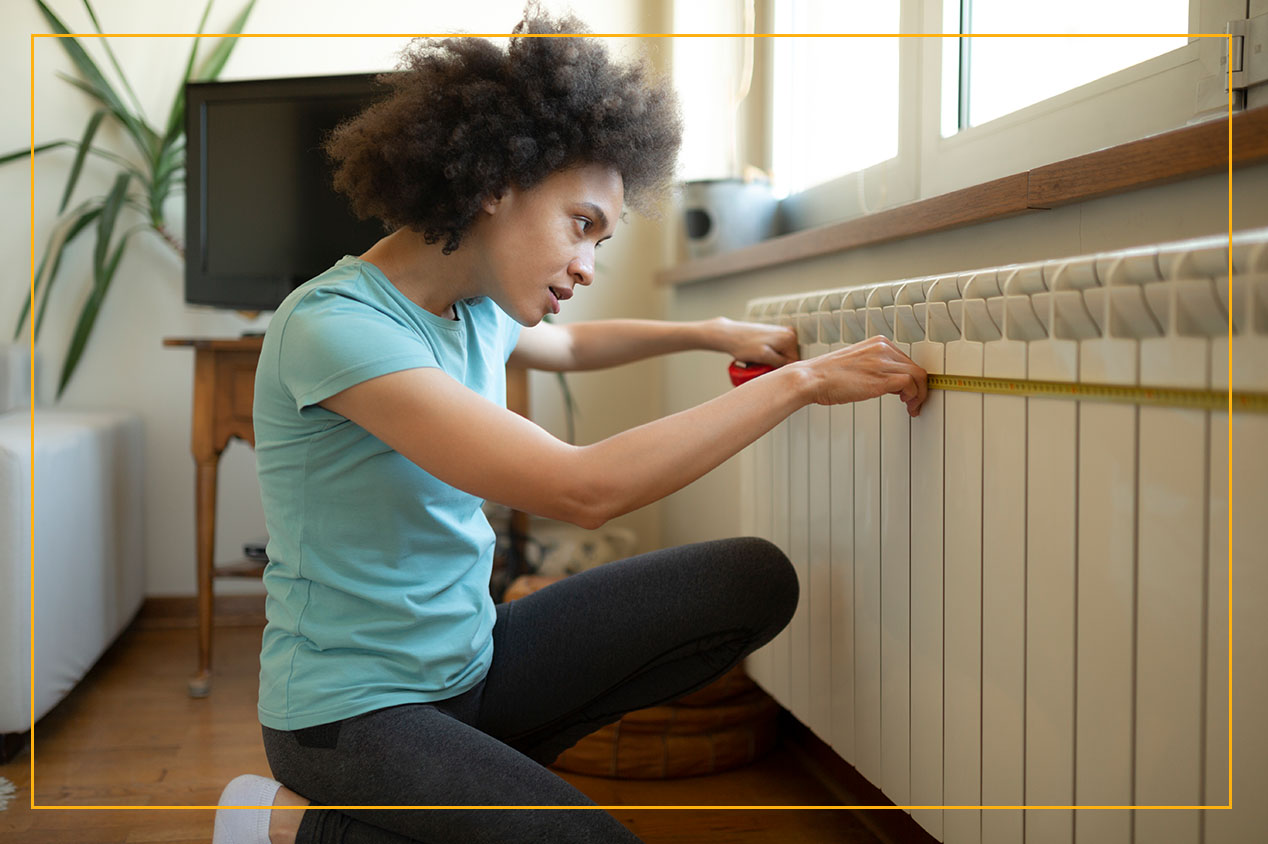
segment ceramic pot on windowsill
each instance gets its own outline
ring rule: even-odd
[[[730,251],[765,240],[777,233],[776,215],[777,205],[769,182],[764,179],[727,178],[689,181],[684,184],[684,220],[687,255],[689,259],[703,258]]]

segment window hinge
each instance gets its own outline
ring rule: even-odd
[[[1226,31],[1229,36],[1226,55],[1221,59],[1221,71],[1226,75],[1225,90],[1242,91],[1268,80],[1268,13],[1251,18],[1228,21]]]
[[[1227,42],[1225,55],[1221,61],[1222,69],[1226,75],[1226,90],[1240,91],[1246,88],[1244,65],[1244,50],[1249,20],[1244,19],[1228,21],[1225,31],[1231,36]]]

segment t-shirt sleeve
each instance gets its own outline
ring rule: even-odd
[[[440,366],[434,351],[425,341],[389,315],[369,304],[341,294],[314,289],[298,303],[288,316],[279,346],[279,378],[283,389],[301,411],[361,382],[389,373],[412,368]]]

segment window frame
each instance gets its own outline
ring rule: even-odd
[[[959,41],[948,37],[902,38],[899,51],[899,151],[894,158],[792,194],[780,202],[783,231],[793,232],[847,220],[916,200],[929,198],[1051,163],[1224,115],[1228,104],[1221,79],[1225,40],[1216,38],[1190,38],[1188,44],[982,124],[942,138],[942,51]],[[773,48],[758,53],[766,103],[749,115],[762,125],[750,128],[749,137],[761,137],[767,171],[776,165],[771,159],[775,89]],[[1190,0],[1188,32],[1224,32],[1226,21],[1245,15],[1245,0]],[[900,32],[941,33],[944,3],[959,0],[900,0]],[[759,31],[774,32],[776,0],[759,0]]]
[[[978,125],[966,127],[949,136],[942,137],[942,51],[952,44],[950,38],[925,38],[924,43],[922,90],[920,197],[925,198],[1155,134],[1181,127],[1194,120],[1196,109],[1193,93],[1203,73],[1201,42],[1214,39],[1192,38],[1183,46]],[[925,32],[941,30],[944,3],[957,0],[923,0]],[[1198,8],[1204,0],[1190,0],[1188,32],[1194,32],[1199,20]],[[1148,103],[1150,107],[1142,110],[1139,104]]]

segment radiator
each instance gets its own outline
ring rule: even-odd
[[[1264,841],[1268,825],[1268,527],[1268,415],[1051,397],[933,390],[919,417],[911,420],[897,397],[800,410],[741,454],[743,517],[747,531],[777,543],[795,563],[801,581],[801,602],[788,629],[749,660],[749,671],[776,699],[938,840],[949,842],[1209,842]],[[1268,229],[1237,233],[1231,242],[1223,236],[1072,258],[753,300],[747,318],[795,327],[804,358],[879,334],[887,336],[931,374],[1226,391],[1242,391],[1268,393]],[[1230,666],[1232,675],[1233,811],[1199,808],[1230,804]],[[1167,811],[1114,808],[1131,806],[1192,807]]]

